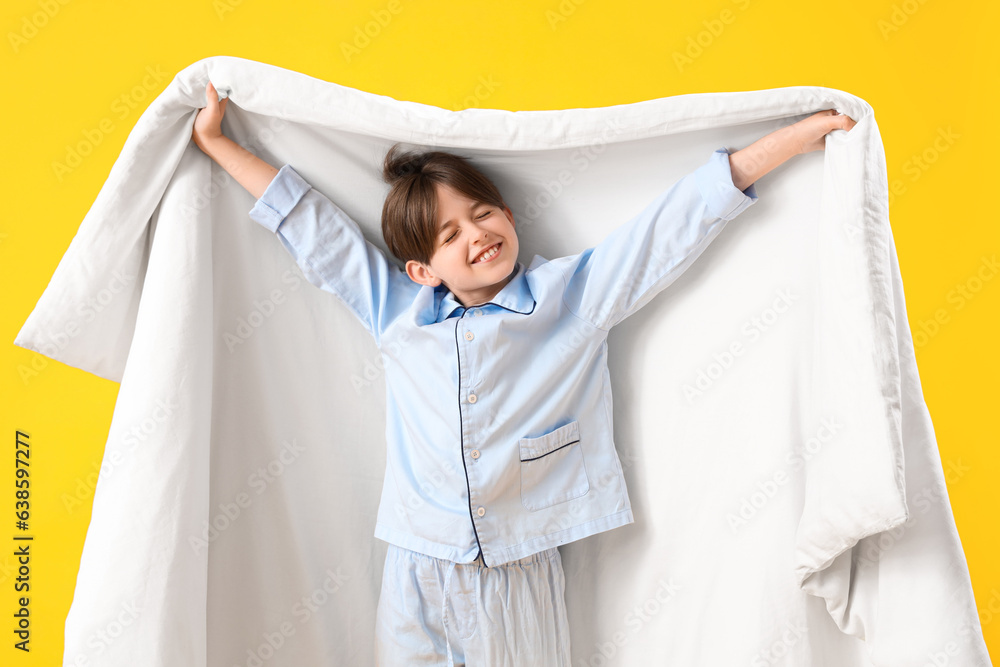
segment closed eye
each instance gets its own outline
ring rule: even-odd
[[[481,219],[489,216],[493,212],[490,210],[488,210],[478,216],[477,215],[477,219]],[[457,233],[457,230],[454,232],[444,240],[444,243],[448,243],[454,238]]]

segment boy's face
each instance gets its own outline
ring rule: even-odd
[[[428,265],[411,260],[406,263],[406,270],[411,279],[420,284],[435,286],[442,283],[452,291],[457,299],[467,307],[489,301],[507,284],[515,271],[518,253],[518,241],[510,209],[475,202],[445,185],[438,184],[437,189],[437,233],[433,254]],[[488,251],[493,254],[483,257],[484,251]]]

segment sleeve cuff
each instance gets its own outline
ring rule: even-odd
[[[279,170],[260,197],[255,203],[249,214],[251,218],[272,232],[276,232],[281,223],[312,186],[294,171],[290,165],[285,164]]]
[[[729,151],[725,148],[720,148],[714,152],[708,162],[697,169],[695,173],[697,184],[711,214],[727,221],[736,217],[757,200],[756,185],[752,184],[742,191],[736,188],[733,182],[729,160]]]

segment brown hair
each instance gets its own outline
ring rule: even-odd
[[[437,233],[437,208],[436,185],[442,184],[475,201],[503,208],[507,207],[497,187],[465,157],[441,151],[419,152],[403,152],[398,142],[390,148],[385,157],[383,167],[383,178],[391,187],[383,205],[382,220],[382,234],[390,252],[405,263],[411,259],[428,265],[434,252]]]

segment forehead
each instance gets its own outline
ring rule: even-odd
[[[465,212],[471,212],[485,203],[470,198],[445,184],[436,184],[437,203],[436,224],[438,229],[443,229],[446,225],[455,222],[456,217]]]

